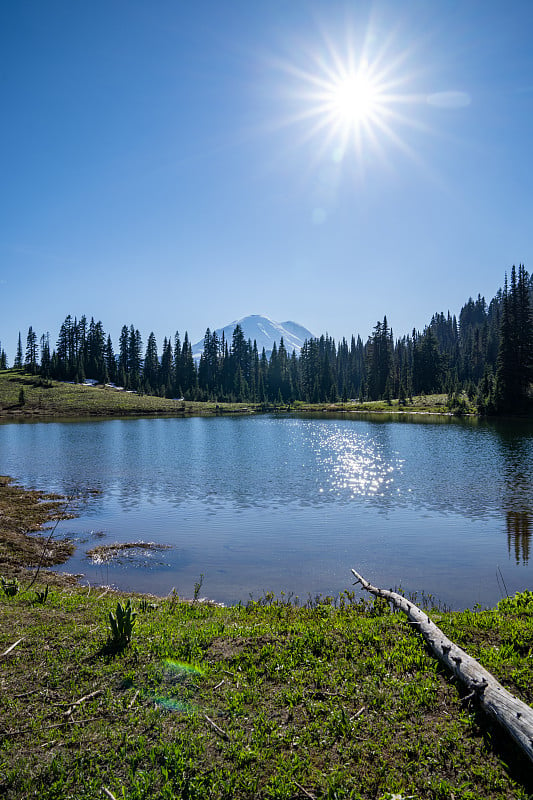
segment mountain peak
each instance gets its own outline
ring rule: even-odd
[[[256,341],[259,352],[264,348],[268,356],[272,349],[274,342],[278,345],[283,337],[285,348],[290,356],[294,350],[298,356],[305,340],[313,338],[313,334],[303,326],[293,321],[277,322],[266,316],[257,314],[252,314],[216,329],[217,336],[221,338],[223,333],[225,338],[230,344],[236,325],[240,326],[246,340]],[[203,350],[203,339],[192,345],[194,358],[199,358]]]

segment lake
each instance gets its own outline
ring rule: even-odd
[[[276,416],[5,423],[0,425],[0,471],[25,486],[72,495],[79,518],[60,522],[58,534],[71,536],[77,543],[76,555],[59,570],[83,574],[82,582],[112,584],[122,589],[166,594],[174,588],[180,596],[190,596],[203,573],[202,595],[227,604],[257,598],[269,591],[293,593],[303,601],[317,594],[336,594],[352,587],[351,566],[376,585],[432,595],[453,608],[492,605],[507,593],[533,587],[533,567],[530,557],[533,505],[533,422],[489,422],[439,417],[390,419],[385,416],[350,415],[324,418],[287,415]],[[93,564],[85,552],[96,545],[143,540],[170,547],[151,551],[125,551],[120,562]]]

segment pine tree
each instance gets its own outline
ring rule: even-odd
[[[391,337],[392,333],[389,329],[386,316],[385,316],[382,323],[378,321],[375,327],[372,335],[367,342],[366,353],[366,372],[367,376],[368,392],[370,399],[375,400],[380,399],[384,395],[386,386],[390,376],[392,365],[393,346]]]
[[[151,332],[148,338],[144,361],[143,374],[143,382],[144,388],[147,393],[151,393],[155,391],[159,388],[159,362],[155,334]]]
[[[40,340],[41,356],[40,374],[44,377],[48,378],[51,374],[52,364],[50,349],[49,333],[47,333],[42,335]]]
[[[160,392],[163,396],[172,397],[172,390],[174,377],[173,374],[173,355],[171,341],[165,337],[163,344],[163,349],[161,358],[160,373]]]
[[[14,363],[14,367],[21,369],[23,365],[23,356],[21,335],[19,331],[18,340],[16,354]]]
[[[531,300],[532,294],[529,288],[530,282],[529,276],[522,263],[519,268],[517,291],[517,315],[518,341],[520,352],[520,359],[522,370],[522,383],[524,396],[527,397],[530,384],[533,383],[533,312]]]
[[[119,341],[118,372],[118,382],[120,386],[127,387],[128,383],[129,369],[129,334],[127,326],[125,324],[121,330]]]
[[[495,392],[495,408],[498,413],[524,412],[530,403],[529,388],[533,378],[533,326],[528,284],[528,275],[522,264],[517,275],[514,264],[511,271],[510,287],[506,276],[502,300],[500,332],[500,341],[496,365]]]
[[[128,387],[137,392],[140,386],[142,363],[142,341],[140,332],[131,325],[129,330],[128,341]]]
[[[31,325],[28,331],[26,343],[25,368],[33,374],[37,372],[38,363],[37,354],[37,336]]]
[[[192,353],[192,349],[187,332],[185,332],[182,348],[181,361],[182,368],[181,368],[183,384],[182,385],[184,396],[188,399],[192,400],[196,398],[197,384],[197,373]]]
[[[183,391],[182,387],[183,383],[182,356],[182,348],[179,333],[177,330],[174,337],[174,367],[173,374],[174,372],[173,396],[177,398],[183,397]]]
[[[104,354],[105,363],[107,371],[109,382],[116,383],[117,379],[117,363],[115,357],[111,337],[108,333]]]

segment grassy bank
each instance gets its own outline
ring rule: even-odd
[[[108,645],[107,615],[115,610],[117,599],[99,589],[52,589],[43,605],[34,592],[0,599],[0,654],[20,640],[2,659],[0,793],[7,798],[92,798],[104,796],[104,788],[117,798],[229,798],[414,798],[469,800],[529,797],[528,767],[492,725],[461,697],[461,691],[441,670],[407,623],[380,604],[359,602],[347,592],[334,604],[326,600],[301,609],[273,599],[232,608],[180,601],[177,597],[133,603],[138,612],[130,645],[116,653]],[[524,651],[531,643],[531,622],[520,607],[509,603],[506,609],[481,613],[436,614],[439,624],[526,701],[532,702],[533,660]]]
[[[45,380],[18,370],[0,371],[0,418],[17,419],[78,417],[149,416],[190,416],[213,415],[220,413],[249,413],[250,407],[245,404],[229,404],[202,403],[140,395],[109,387],[65,383]]]
[[[381,602],[369,602],[348,591],[335,600],[318,598],[301,607],[272,596],[231,608],[177,598],[132,598],[137,614],[130,643],[122,648],[110,642],[109,614],[123,598],[104,588],[50,586],[53,577],[42,571],[35,585],[29,586],[35,568],[19,575],[21,591],[0,592],[0,795],[8,799],[38,797],[44,800],[75,798],[202,798],[314,798],[472,800],[531,797],[530,768],[501,732],[479,713],[451,678],[438,665],[412,627]],[[525,702],[533,703],[533,592],[488,612],[434,613],[435,622]],[[52,521],[62,511],[57,499],[26,492],[3,481],[0,485],[2,542],[10,528],[21,532]],[[0,576],[12,568],[1,551]]]
[[[384,400],[359,402],[355,401],[343,403],[339,402],[332,404],[311,404],[303,402],[294,403],[293,409],[305,412],[313,412],[322,411],[326,412],[367,413],[396,414],[400,415],[407,414],[415,414],[454,415],[447,405],[447,394],[417,395],[401,404],[398,399],[394,399],[389,403]],[[477,414],[475,407],[463,396],[464,405],[461,414],[472,415]]]
[[[98,417],[129,416],[210,416],[218,414],[243,414],[272,410],[287,411],[287,406],[235,403],[222,403],[176,400],[136,394],[110,387],[71,384],[45,380],[17,369],[0,371],[0,419],[31,419],[93,416]],[[401,405],[395,399],[389,404],[385,401],[334,403],[311,403],[297,402],[290,406],[290,410],[312,413],[348,413],[366,412],[396,414],[449,414],[446,394],[412,397],[412,401]],[[474,408],[467,404],[468,413],[474,413]]]

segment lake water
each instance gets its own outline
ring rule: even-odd
[[[205,576],[200,594],[228,604],[268,593],[293,592],[304,602],[311,594],[335,594],[352,587],[351,566],[377,585],[432,594],[453,608],[494,604],[506,593],[533,587],[533,566],[530,556],[533,507],[533,424],[521,422],[495,423],[438,418],[392,421],[385,417],[309,418],[288,415],[232,418],[146,419],[0,424],[0,471],[24,485],[75,496],[78,518],[59,523],[58,533],[72,536],[78,544],[76,554],[61,570],[84,574],[83,582],[112,584],[121,588],[164,594],[175,588],[181,596],[191,596],[201,573]],[[170,545],[169,549],[126,555],[119,564],[92,564],[85,551],[100,544],[141,540]]]

